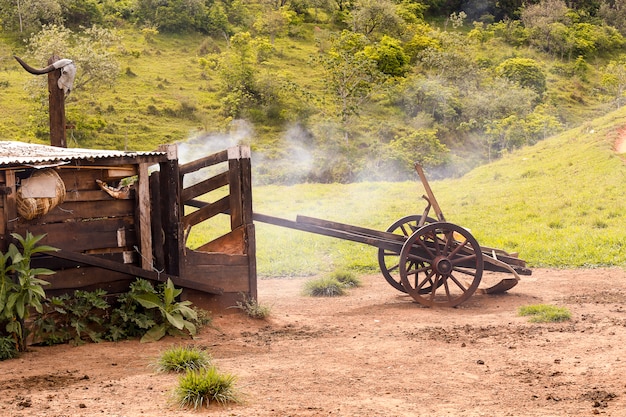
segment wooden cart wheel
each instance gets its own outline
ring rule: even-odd
[[[466,229],[451,223],[440,222],[427,225],[419,229],[410,236],[403,246],[400,255],[399,272],[402,284],[408,294],[421,304],[427,306],[455,306],[467,300],[476,290],[482,277],[483,267],[483,259],[481,249],[474,237]],[[431,288],[426,294],[421,290]]]
[[[399,271],[400,251],[398,250],[379,248],[378,255],[378,260],[381,271],[386,281],[396,289],[402,292],[406,292],[402,284]],[[388,227],[386,232],[397,234],[403,236],[408,239],[420,226],[420,222],[423,216],[419,215],[408,215],[398,220]],[[427,217],[425,223],[428,224],[436,222],[433,218]]]

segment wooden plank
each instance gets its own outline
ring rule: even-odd
[[[72,202],[74,201],[66,202],[54,208],[44,216],[28,221],[25,220],[20,217],[20,222],[31,224],[37,224],[63,222],[70,220],[78,221],[88,219],[118,217],[132,217],[134,214],[134,200],[123,200],[114,199],[104,202],[98,201]]]
[[[186,229],[215,216],[229,210],[229,204],[231,200],[227,195],[214,203],[210,204],[207,203],[207,205],[188,215],[184,216],[182,221],[183,225],[183,229],[187,230]]]
[[[6,174],[6,181],[5,185],[11,189],[11,194],[6,195],[4,211],[7,225],[6,232],[11,232],[15,227],[16,222],[19,218],[17,214],[16,189],[16,179],[14,170],[7,170],[5,176]]]
[[[104,180],[106,176],[106,170],[102,168],[94,169],[80,169],[82,168],[67,169],[67,168],[58,170],[59,175],[65,184],[66,193],[70,193],[75,191],[92,190],[99,190],[99,187],[96,182],[96,179]]]
[[[231,231],[244,224],[243,217],[243,212],[241,180],[240,169],[241,165],[239,159],[229,159],[229,203],[231,219]]]
[[[225,292],[249,292],[248,271],[248,264],[247,257],[242,255],[231,255],[200,253],[195,252],[193,256],[189,256],[185,259],[184,268],[184,275],[186,279],[193,280],[207,280],[211,285],[219,287]]]
[[[399,253],[403,244],[398,238],[404,241],[405,237],[384,232],[376,232],[379,233],[386,233],[388,237],[376,236],[331,228],[327,228],[317,225],[283,219],[257,213],[253,213],[254,220],[279,226],[308,232],[323,235],[340,239],[352,241],[369,245],[382,249],[397,251]],[[365,230],[370,231],[370,229],[359,228]]]
[[[57,257],[74,261],[102,268],[113,271],[124,273],[132,276],[136,276],[156,281],[164,281],[170,278],[176,286],[194,289],[214,294],[219,294],[223,293],[223,289],[209,284],[204,280],[199,279],[197,280],[184,278],[168,274],[145,270],[139,267],[133,265],[121,264],[117,262],[69,251],[61,250],[56,252],[51,252],[50,255]]]
[[[249,295],[252,299],[256,300],[258,295],[257,290],[257,275],[256,252],[256,246],[255,227],[253,223],[251,223],[246,226],[246,238],[247,245],[246,252],[248,256],[248,277]]]
[[[42,277],[52,284],[44,287],[44,291],[65,289],[66,290],[83,289],[87,287],[94,288],[101,288],[107,290],[107,286],[113,282],[126,281],[126,285],[137,279],[127,274],[121,273],[95,267],[81,267],[79,268],[72,268],[59,271],[54,275]]]
[[[219,152],[205,157],[182,165],[180,165],[180,175],[183,176],[189,173],[194,172],[201,169],[224,162],[228,159],[228,150],[224,150]]]
[[[137,196],[138,224],[139,242],[140,246],[141,264],[143,269],[151,269],[153,266],[152,237],[151,220],[150,193],[148,168],[148,164],[140,164],[138,171]]]
[[[165,259],[165,269],[168,274],[175,275],[180,275],[182,258],[184,250],[183,230],[180,223],[182,215],[180,198],[181,180],[175,145],[168,148],[168,161],[160,164],[160,193],[161,215],[162,227],[165,239],[164,249]]]
[[[248,225],[253,223],[252,185],[250,152],[249,148],[242,148],[241,153],[242,157],[240,166],[241,174],[242,211],[242,219],[244,224]]]
[[[245,244],[246,240],[245,229],[244,227],[240,227],[223,236],[217,238],[197,248],[196,251],[203,252],[218,252],[228,254],[245,254],[246,252]]]
[[[159,172],[153,172],[150,176],[151,211],[152,213],[151,225],[152,229],[152,243],[155,267],[158,270],[165,270],[165,265],[164,240],[164,235],[162,225],[162,218],[160,198]]]
[[[229,173],[226,171],[211,178],[205,180],[186,188],[182,190],[181,195],[181,200],[183,204],[187,201],[204,194],[208,193],[224,186],[228,185]]]
[[[20,225],[15,231],[23,235],[27,230],[36,235],[46,234],[46,236],[40,243],[68,250],[82,251],[94,249],[127,247],[131,247],[136,244],[134,228],[131,218],[105,218],[93,221],[42,224],[38,224]],[[119,240],[120,230],[123,241]]]
[[[75,191],[67,192],[64,201],[67,202],[77,202],[100,201],[111,201],[115,199],[101,189],[98,190],[84,190],[80,191],[76,190]],[[127,198],[131,199],[132,194]]]

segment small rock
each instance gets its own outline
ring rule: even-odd
[[[484,365],[484,361],[479,359],[476,363],[480,365]]]

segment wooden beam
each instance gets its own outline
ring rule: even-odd
[[[150,193],[148,168],[148,164],[143,163],[138,166],[137,202],[137,206],[139,221],[138,227],[140,248],[141,262],[142,268],[148,270],[153,267],[153,257],[151,220]]]
[[[61,76],[61,69],[56,69],[48,74],[49,106],[50,134],[50,144],[54,146],[66,148],[66,126],[65,109],[64,105],[65,101],[65,97],[64,90],[58,87],[58,81]],[[61,59],[58,56],[54,55],[48,59],[48,66]]]
[[[180,287],[189,288],[213,294],[222,295],[223,289],[205,283],[200,280],[196,281],[183,278],[170,274],[161,273],[151,270],[145,270],[134,265],[124,264],[92,256],[64,250],[60,250],[56,252],[47,253],[52,256],[77,262],[110,270],[155,281],[163,282],[169,277],[174,284]]]

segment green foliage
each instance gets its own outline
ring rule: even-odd
[[[232,308],[237,308],[243,311],[247,315],[252,318],[261,320],[265,319],[270,315],[271,309],[269,306],[263,305],[259,303],[257,299],[250,298],[243,294],[242,293],[243,300],[237,301],[235,306]]]
[[[544,93],[546,89],[546,77],[538,63],[534,59],[526,58],[511,58],[504,61],[496,67],[496,72],[500,75],[518,84],[523,87],[531,88],[540,95]]]
[[[48,345],[64,343],[71,341],[75,344],[80,344],[87,340],[93,342],[101,342],[105,336],[108,324],[106,315],[109,305],[105,298],[106,292],[100,289],[92,292],[77,290],[71,296],[67,294],[52,298],[44,304],[44,309],[35,319],[33,323],[34,331],[34,342]]]
[[[537,323],[550,322],[556,322],[567,321],[571,319],[571,313],[567,308],[550,305],[541,304],[537,305],[521,306],[518,312],[519,316],[530,316],[529,321]]]
[[[212,356],[204,350],[193,346],[176,346],[169,348],[162,352],[154,364],[155,369],[159,372],[178,372],[197,371],[211,367]]]
[[[222,405],[229,403],[240,403],[239,395],[235,386],[236,378],[234,375],[219,372],[214,366],[196,371],[188,371],[185,375],[180,377],[178,384],[174,392],[174,396],[180,407],[191,408],[197,410],[203,407],[207,407],[212,403],[216,403]]]
[[[11,337],[0,337],[0,362],[8,359],[12,359],[18,357],[19,353],[16,347],[15,340]]]
[[[45,297],[43,286],[48,285],[47,281],[37,278],[40,275],[51,275],[55,272],[45,268],[35,268],[31,267],[32,256],[38,253],[53,251],[58,249],[45,245],[37,245],[46,235],[34,236],[28,231],[24,237],[16,233],[10,234],[21,247],[20,250],[14,243],[10,243],[7,252],[0,255],[0,323],[4,323],[6,332],[14,338],[19,351],[26,351],[26,341],[29,331],[26,325],[32,309],[39,313],[43,312],[42,301]]]
[[[141,342],[147,342],[156,341],[168,334],[180,334],[186,332],[192,336],[196,335],[196,327],[193,321],[197,319],[197,314],[190,306],[192,302],[186,301],[176,301],[176,298],[182,293],[182,289],[175,288],[173,282],[168,278],[167,282],[161,285],[162,291],[158,293],[148,291],[141,293],[133,294],[134,299],[147,309],[156,309],[160,314],[161,320],[146,332],[146,334],[141,338]]]

